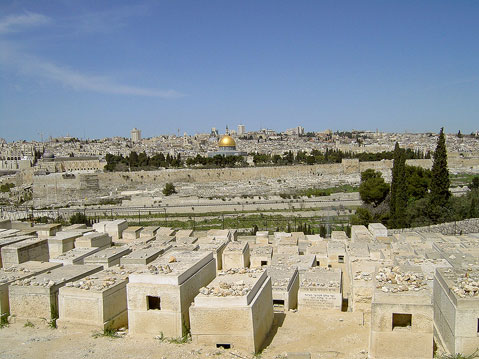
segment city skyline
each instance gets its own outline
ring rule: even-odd
[[[132,128],[138,127],[146,137],[162,134],[208,132],[212,127],[236,129],[237,124],[244,124],[247,131],[268,127],[280,131],[300,125],[311,131],[358,129],[389,132],[438,132],[442,126],[449,133],[461,132],[467,134],[477,130],[479,75],[477,64],[479,49],[474,37],[479,27],[476,20],[479,10],[479,4],[448,1],[425,1],[420,3],[348,2],[249,2],[235,3],[213,2],[138,2],[133,5],[127,2],[100,3],[5,1],[0,6],[0,136],[8,141],[23,139],[39,140],[42,135],[56,137],[68,134],[80,138],[127,137]]]

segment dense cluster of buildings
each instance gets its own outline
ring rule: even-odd
[[[469,355],[479,348],[479,233],[448,237],[437,233],[404,232],[391,235],[382,224],[352,227],[351,239],[343,232],[332,232],[330,239],[296,232],[257,232],[255,236],[238,237],[236,230],[214,230],[197,232],[160,227],[131,227],[123,220],[100,222],[91,227],[76,225],[65,227],[55,224],[30,226],[23,222],[0,221],[0,306],[2,315],[13,321],[38,321],[42,318],[67,328],[82,326],[104,329],[128,327],[129,335],[179,337],[190,334],[194,343],[211,347],[234,348],[248,352],[260,352],[272,330],[274,312],[320,312],[325,317],[338,311],[362,313],[362,325],[370,328],[369,358],[432,358],[435,346],[440,345],[448,352]]]
[[[372,152],[391,151],[397,141],[402,147],[425,153],[434,150],[438,135],[427,133],[390,133],[359,131],[344,133],[334,133],[330,130],[305,134],[304,128],[300,126],[282,132],[266,129],[247,132],[244,125],[239,125],[237,130],[227,130],[225,134],[234,142],[235,151],[226,154],[221,145],[222,136],[214,127],[210,133],[190,135],[165,135],[143,138],[140,129],[134,128],[131,132],[131,138],[116,137],[92,140],[79,140],[70,136],[41,141],[18,141],[10,143],[0,140],[0,171],[16,171],[36,166],[50,167],[43,162],[57,162],[56,168],[60,172],[62,167],[69,167],[63,163],[74,161],[78,162],[74,167],[83,170],[89,170],[103,167],[105,155],[110,154],[128,156],[132,151],[143,152],[150,156],[159,153],[174,156],[180,155],[184,159],[216,153],[222,149],[222,154],[239,155],[256,153],[274,155],[292,150],[294,154],[299,151],[310,152],[314,150],[323,151],[336,149],[348,152]],[[477,138],[452,134],[447,136],[448,151],[459,156],[479,157],[477,150]],[[94,166],[89,165],[81,166],[82,161],[93,161],[98,160],[101,164]]]

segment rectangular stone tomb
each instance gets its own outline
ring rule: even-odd
[[[198,244],[182,244],[178,245],[175,245],[172,249],[172,250],[179,251],[183,251],[187,252],[196,251],[200,248]]]
[[[147,268],[130,275],[127,288],[128,302],[128,319],[129,333],[136,335],[151,335],[155,336],[162,332],[165,337],[180,337],[186,334],[190,327],[189,314],[189,308],[200,288],[205,286],[214,279],[216,272],[215,261],[211,252],[183,252],[173,251],[150,264]]]
[[[59,232],[54,236],[48,238],[48,242],[49,254],[50,258],[54,258],[74,248],[75,246],[75,239],[82,236],[82,234],[77,232]]]
[[[175,235],[177,239],[179,238],[192,237],[193,233],[193,230],[187,229],[183,230],[178,230]]]
[[[423,273],[418,269],[410,267],[406,268],[388,266],[378,268],[375,274],[375,286],[371,308],[371,319],[369,353],[370,358],[386,359],[391,358],[419,358],[424,359],[433,357],[433,318],[432,291]]]
[[[276,251],[277,253],[282,254],[298,255],[300,251],[298,246],[296,245],[284,245],[278,244]]]
[[[44,239],[31,238],[26,240],[7,245],[1,249],[2,263],[3,267],[7,268],[10,266],[22,263],[29,261],[49,261],[48,240]]]
[[[274,308],[278,310],[284,309],[285,311],[297,308],[299,284],[299,272],[296,267],[278,266],[268,266],[267,271],[271,278],[272,284],[272,295]]]
[[[176,240],[176,244],[181,245],[190,245],[194,244],[198,242],[198,238],[194,237],[177,237]]]
[[[140,233],[140,238],[149,237],[156,237],[156,235],[160,227],[158,226],[146,226],[148,227],[144,227],[142,231]]]
[[[7,219],[0,219],[0,229],[6,229],[4,230],[11,229],[12,223],[11,225],[11,220]]]
[[[80,248],[86,248],[97,247],[103,249],[112,246],[112,238],[108,234],[104,233],[99,233],[91,232],[79,237],[75,241],[75,247]]]
[[[116,240],[122,238],[123,232],[125,230],[128,228],[128,222],[125,220],[112,220],[114,221],[109,221],[104,224],[104,231],[102,231],[106,233],[114,240]]]
[[[75,248],[58,256],[55,258],[50,258],[50,262],[58,263],[62,263],[64,265],[74,265],[84,264],[84,260],[95,253],[101,250],[97,247],[93,247],[91,248]]]
[[[226,229],[222,230],[216,229],[212,229],[207,231],[207,236],[216,240],[227,241],[235,241],[237,238],[237,234],[236,230]]]
[[[62,231],[73,231],[83,229],[87,229],[87,225],[85,224],[75,224],[65,227],[64,226]]]
[[[21,320],[27,320],[44,319],[49,321],[58,317],[58,290],[69,282],[77,280],[102,270],[102,266],[88,265],[67,265],[55,269],[49,272],[12,283],[9,288],[10,314]]]
[[[0,269],[0,315],[9,315],[9,294],[8,288],[10,283],[20,280],[60,267],[61,264],[46,262],[31,261],[10,267],[6,269]]]
[[[267,231],[257,231],[256,234],[255,243],[259,245],[267,245],[270,243],[269,240],[269,232]]]
[[[160,227],[157,231],[156,236],[159,237],[170,237],[174,236],[175,230],[171,229],[173,228],[165,227]]]
[[[134,250],[131,253],[120,258],[120,265],[146,265],[158,258],[160,256],[164,254],[167,250],[171,248],[171,245],[163,246],[151,246],[147,245],[147,247],[142,249]]]
[[[13,237],[1,238],[0,239],[0,253],[1,255],[1,252],[2,248],[15,243],[23,241],[27,239],[33,239],[36,237],[30,236],[11,236]],[[3,267],[3,263],[0,255],[0,264],[0,268]]]
[[[242,268],[249,267],[250,263],[250,253],[249,246],[248,242],[229,242],[223,252],[222,261],[223,270],[234,268]]]
[[[216,266],[217,270],[221,270],[222,268],[222,255],[226,246],[228,242],[226,241],[214,241],[216,242],[212,243],[201,244],[199,250],[204,251],[208,251],[212,252],[214,257],[216,261]]]
[[[174,236],[167,236],[159,235],[157,234],[155,241],[155,243],[163,244],[176,243],[176,237]]]
[[[0,238],[6,238],[16,236],[21,231],[17,229],[7,229],[1,232],[0,233]]]
[[[118,247],[114,247],[110,247],[99,251],[89,256],[84,259],[84,264],[98,265],[102,265],[104,269],[115,266],[120,264],[121,257],[128,255],[133,251],[129,247],[123,246]]]
[[[53,236],[59,231],[61,230],[61,224],[57,224],[53,223],[55,224],[46,224],[34,227],[38,235],[38,238],[40,238],[44,239]]]
[[[479,291],[478,287],[479,279],[479,272],[477,268],[473,270],[455,269],[448,269],[442,268],[437,269],[434,280],[433,296],[434,314],[434,324],[436,332],[438,333],[443,345],[449,353],[462,353],[464,357],[472,355],[479,346]]]
[[[139,226],[131,226],[133,227],[129,227],[125,230],[123,232],[122,238],[126,240],[134,240],[140,237],[140,233],[143,229],[143,227]]]
[[[68,283],[59,290],[58,300],[59,304],[59,317],[57,324],[62,326],[73,327],[80,325],[102,330],[119,328],[127,325],[128,321],[127,304],[127,295],[126,286],[128,282],[128,276],[135,271],[130,268],[126,269],[122,269],[117,266],[90,275],[84,278]]]
[[[307,271],[311,268],[315,267],[317,265],[316,256],[311,254],[301,255],[274,254],[273,253],[272,261],[272,265],[276,265],[280,266],[283,265],[288,266],[297,267],[300,273]]]
[[[314,267],[300,274],[300,282],[298,294],[298,309],[302,311],[303,310],[331,309],[338,310],[342,310],[342,273],[341,269],[337,268],[336,269],[330,268]]]
[[[271,264],[273,249],[272,247],[268,246],[255,246],[250,249],[250,267],[252,268],[266,266]]]
[[[371,223],[368,225],[368,229],[369,231],[372,235],[374,239],[378,238],[379,237],[386,237],[388,236],[388,232],[387,227],[386,227],[381,223]]]
[[[217,278],[201,290],[190,309],[191,331],[193,343],[219,347],[233,348],[251,352],[259,352],[271,328],[273,320],[273,304],[271,284],[271,279],[263,269],[231,269],[225,272],[220,272]]]

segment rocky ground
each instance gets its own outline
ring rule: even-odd
[[[204,358],[223,358],[246,359],[257,358],[274,359],[287,358],[287,353],[300,352],[311,353],[311,358],[350,358],[363,359],[367,358],[369,326],[363,324],[362,314],[358,313],[324,312],[301,312],[275,313],[275,325],[266,343],[266,348],[259,354],[249,353],[234,349],[226,350],[194,345],[193,343],[177,344],[153,338],[137,338],[124,333],[118,338],[99,336],[95,337],[95,332],[86,328],[68,329],[62,328],[52,329],[43,324],[37,324],[33,327],[24,325],[24,323],[15,323],[0,329],[0,358],[5,359],[50,358],[76,359],[95,358],[115,359],[152,358],[164,359],[177,358],[191,359]]]

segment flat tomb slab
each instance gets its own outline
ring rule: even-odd
[[[129,277],[130,283],[142,283],[159,284],[180,285],[208,263],[213,260],[213,254],[210,252],[202,252],[198,251],[188,252],[174,250],[158,258],[149,265],[147,269],[140,269]]]
[[[56,317],[58,312],[58,290],[69,282],[77,280],[102,270],[102,266],[88,265],[67,265],[55,269],[47,273],[37,275],[12,283],[9,288],[10,313],[18,318],[23,319],[42,319],[40,318],[52,319]]]
[[[134,250],[129,254],[121,257],[120,262],[123,265],[146,265],[158,258],[160,256],[164,254],[172,246],[168,245],[164,246],[159,246],[147,245],[145,248]]]
[[[59,300],[59,318],[57,323],[68,327],[80,325],[89,326],[103,330],[109,328],[119,328],[127,325],[128,321],[127,310],[127,297],[126,286],[128,282],[128,277],[134,270],[130,268],[128,269],[121,269],[117,266],[90,275],[78,280],[72,282],[68,282],[65,286],[59,289],[58,302]]]
[[[104,233],[99,233],[91,232],[79,237],[75,241],[75,247],[79,248],[81,247],[85,248],[92,247],[98,247],[103,248],[111,246],[112,242],[112,238],[108,234]]]
[[[110,247],[99,251],[89,256],[84,259],[84,264],[90,264],[103,265],[104,269],[120,264],[121,257],[128,255],[133,251],[129,247],[125,246],[121,246],[119,247]]]
[[[61,266],[61,264],[47,262],[29,261],[21,264],[10,267],[6,269],[0,269],[0,313],[9,313],[9,309],[8,288],[10,283],[52,270]]]
[[[257,277],[252,281],[248,274],[239,275],[239,273],[225,275],[224,282],[218,282],[214,285],[202,288],[194,303],[190,308],[190,314],[192,341],[196,344],[201,344],[213,346],[224,345],[252,352],[258,352],[271,328],[273,320],[273,306],[271,286],[271,280],[267,275],[266,271],[256,272]],[[231,296],[222,296],[233,291]],[[230,288],[224,285],[232,283]],[[238,281],[238,276],[245,278]],[[254,293],[251,299],[247,297]],[[220,288],[220,283],[224,283]]]
[[[93,247],[91,248],[75,248],[62,254],[55,258],[50,259],[50,262],[61,263],[65,265],[82,264],[84,263],[84,259],[101,250],[97,247]]]
[[[48,261],[49,259],[48,243],[47,239],[26,239],[26,240],[14,243],[4,247],[1,249],[2,257],[2,263],[4,267],[8,267],[17,264],[23,263],[29,261]]]
[[[246,306],[250,304],[259,289],[263,284],[268,276],[266,271],[260,268],[254,269],[243,268],[241,269],[231,269],[219,272],[217,277],[209,284],[205,287],[200,289],[200,293],[195,299],[195,305],[201,306],[221,308],[223,306]]]

